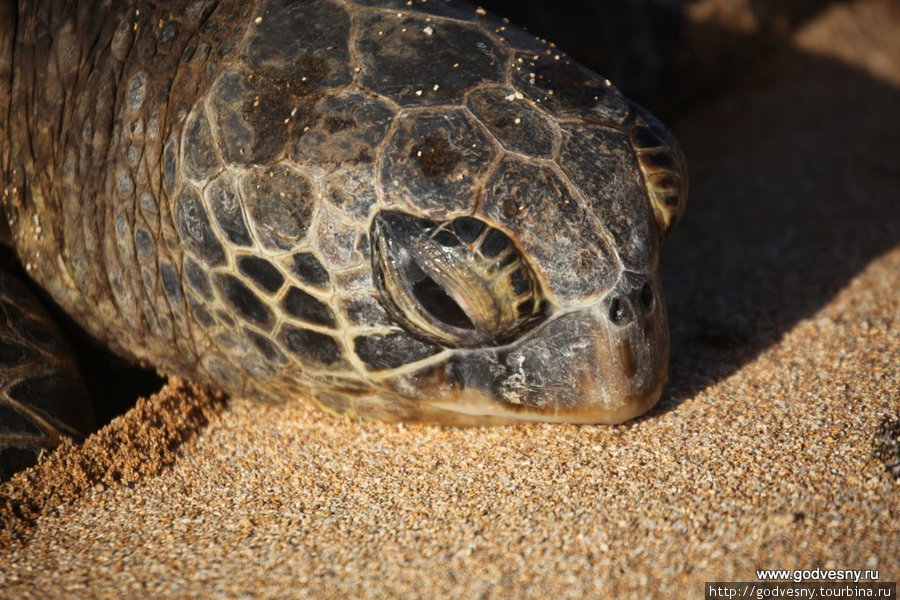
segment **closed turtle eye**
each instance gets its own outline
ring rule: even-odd
[[[394,211],[383,211],[375,217],[372,228],[372,255],[374,278],[384,306],[397,322],[413,334],[446,346],[465,347],[504,343],[535,324],[542,314],[544,307],[534,273],[512,241],[506,234],[475,218],[463,217],[441,223]]]

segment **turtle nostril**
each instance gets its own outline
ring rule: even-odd
[[[644,283],[641,289],[641,302],[645,309],[649,311],[653,307],[654,301],[654,297],[652,288],[649,283]]]
[[[609,317],[611,322],[618,325],[623,325],[627,322],[629,317],[627,308],[619,298],[614,298],[610,304]]]

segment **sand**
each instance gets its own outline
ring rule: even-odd
[[[336,420],[297,403],[276,406],[216,397],[176,380],[77,447],[65,447],[0,488],[0,597],[463,597],[467,598],[702,597],[704,581],[756,580],[755,569],[877,568],[883,581],[900,577],[900,484],[873,453],[878,424],[900,417],[900,12],[890,0],[833,5],[800,28],[789,42],[731,89],[671,123],[688,156],[694,186],[687,217],[664,252],[663,266],[673,337],[670,383],[659,406],[644,418],[620,427],[528,426],[482,429],[428,428]]]

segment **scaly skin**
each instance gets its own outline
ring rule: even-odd
[[[208,60],[194,64],[184,59],[186,48],[229,36],[227,21],[246,21],[247,15],[222,13],[209,34],[197,33],[203,14],[182,22],[169,18],[166,2],[156,10],[141,10],[124,3],[94,4],[60,2],[22,2],[16,29],[11,114],[5,136],[11,157],[4,170],[7,178],[4,201],[17,252],[30,276],[95,337],[126,357],[154,362],[164,371],[197,377],[197,345],[182,307],[164,294],[163,273],[181,269],[183,255],[164,188],[163,165],[166,140],[181,139],[184,114],[201,94],[204,68],[215,68],[215,49]],[[137,258],[135,231],[140,223],[154,241],[153,251],[143,262]],[[142,106],[135,106],[135,80],[145,81]],[[164,74],[150,78],[149,72]]]
[[[478,424],[521,420],[619,422],[642,413],[657,401],[667,374],[668,330],[657,264],[659,244],[684,210],[687,182],[683,158],[672,136],[647,112],[626,100],[610,83],[573,63],[553,48],[464,4],[422,4],[438,14],[419,13],[398,0],[367,7],[368,1],[248,2],[23,2],[19,6],[10,61],[9,119],[3,126],[4,205],[17,253],[30,276],[90,333],[121,355],[236,394],[279,399],[312,395],[327,410],[378,418]],[[460,225],[480,222],[479,236],[466,239]]]

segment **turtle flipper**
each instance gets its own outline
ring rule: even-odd
[[[0,481],[8,480],[15,472],[33,465],[44,452],[54,449],[66,437],[80,439],[92,429],[94,420],[92,407],[85,384],[77,369],[77,364],[70,346],[43,307],[25,286],[8,273],[0,270]]]

